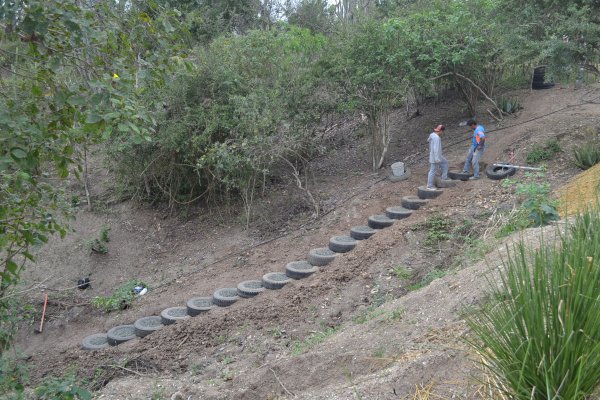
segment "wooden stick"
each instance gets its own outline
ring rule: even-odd
[[[275,372],[271,367],[270,370],[274,375],[276,379],[281,386],[288,394],[289,395],[295,398],[296,396],[285,387]]]
[[[41,333],[43,329],[43,325],[45,317],[46,308],[47,308],[48,299],[48,295],[46,292],[45,296],[43,310],[39,328],[38,332]]]
[[[537,171],[541,171],[543,169],[541,168],[529,167],[519,166],[508,164],[500,164],[496,163],[492,165],[494,166],[503,167],[510,167],[520,169]]]

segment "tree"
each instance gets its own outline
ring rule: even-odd
[[[392,109],[401,103],[403,97],[409,85],[407,79],[411,67],[406,56],[406,49],[387,35],[383,23],[370,19],[347,31],[347,37],[342,36],[337,38],[333,48],[330,52],[332,60],[329,65],[329,75],[342,89],[345,95],[345,108],[357,110],[366,117],[368,134],[372,139],[372,151],[371,156],[373,169],[377,170],[383,165],[391,138],[389,122],[389,116]]]
[[[83,171],[79,150],[108,138],[116,132],[129,135],[136,142],[147,141],[154,124],[152,118],[138,100],[144,86],[158,81],[165,70],[165,46],[167,37],[162,28],[168,28],[168,14],[152,21],[146,14],[130,10],[130,19],[123,20],[117,3],[83,2],[76,0],[31,0],[0,3],[0,72],[0,221],[0,314],[2,314],[7,291],[18,282],[20,274],[28,261],[34,261],[30,248],[46,242],[53,233],[65,234],[71,206],[64,198],[60,182],[72,173],[78,176]],[[11,338],[0,338],[0,348],[4,347]],[[155,26],[157,22],[163,24],[159,35]],[[165,29],[171,35],[176,29]]]
[[[326,34],[332,33],[334,23],[332,10],[327,1],[325,0],[303,0],[298,4],[294,10],[289,13],[288,22],[291,24],[310,29],[312,32]]]
[[[569,0],[565,1],[551,0],[533,0],[522,2],[511,0],[499,0],[499,10],[498,17],[502,24],[510,27],[506,35],[507,39],[505,49],[506,57],[513,59],[515,63],[531,66],[542,64],[548,64],[547,72],[558,77],[571,78],[585,69],[600,74],[596,66],[600,60],[600,3],[593,0]],[[520,21],[516,25],[513,21]]]

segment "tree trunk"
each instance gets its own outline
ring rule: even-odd
[[[391,140],[391,135],[389,129],[390,114],[388,109],[376,109],[368,112],[367,119],[368,117],[368,129],[372,139],[372,167],[375,172],[383,166],[389,148],[389,144]]]

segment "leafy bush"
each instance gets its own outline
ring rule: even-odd
[[[600,215],[597,210],[579,216],[564,236],[560,238],[559,245],[547,243],[535,251],[527,250],[524,243],[514,247],[504,268],[500,270],[500,284],[492,285],[492,298],[496,301],[478,315],[469,318],[469,325],[476,335],[471,343],[484,359],[484,365],[498,383],[496,388],[509,398],[521,400],[540,399],[586,399],[600,385],[600,321],[597,316],[600,304]]]
[[[107,312],[124,309],[130,306],[135,296],[133,289],[137,286],[141,286],[148,287],[144,282],[137,280],[131,280],[117,288],[111,296],[96,296],[91,301],[92,306],[103,310]]]
[[[523,108],[519,100],[515,98],[509,98],[501,97],[496,100],[497,106],[504,112],[508,114],[513,114],[517,112]]]
[[[531,164],[535,164],[544,161],[552,159],[555,155],[561,151],[559,144],[556,140],[550,140],[546,145],[542,146],[538,145],[534,145],[532,149],[528,154],[526,159],[527,163]]]
[[[109,233],[111,228],[109,227],[111,226],[103,226],[100,232],[100,237],[99,239],[104,242],[109,242],[110,240]]]
[[[92,400],[92,394],[87,390],[81,387],[74,374],[70,374],[62,378],[50,378],[45,381],[35,389],[35,393],[40,400]]]
[[[599,163],[600,163],[600,143],[590,143],[583,146],[573,149],[574,159],[574,164],[579,168],[585,170]]]
[[[495,236],[502,237],[529,227],[545,225],[552,221],[561,219],[556,209],[557,201],[550,198],[550,194],[551,188],[549,184],[543,181],[545,174],[541,172],[536,174],[526,173],[525,176],[526,181],[519,182],[509,179],[503,181],[502,186],[515,186],[515,195],[520,196],[524,198],[522,204],[508,215],[508,220],[500,229]]]
[[[267,31],[252,31],[245,35],[218,38],[205,48],[197,49],[194,58],[198,60],[193,69],[182,68],[169,79],[163,87],[147,92],[145,98],[156,110],[157,127],[150,142],[134,142],[128,134],[117,135],[110,141],[109,152],[122,185],[132,189],[141,200],[186,204],[201,199],[231,198],[232,194],[239,195],[250,204],[257,189],[283,159],[296,159],[314,142],[312,126],[319,121],[323,114],[327,97],[318,90],[319,81],[314,72],[326,39],[320,35],[313,35],[307,30],[294,27],[281,27]]]
[[[19,361],[8,355],[8,352],[5,352],[0,355],[0,394],[1,392],[0,398],[15,399],[25,398],[23,394],[25,385],[28,381],[28,374],[27,367],[23,364],[19,363]],[[7,397],[2,397],[4,395]]]
[[[538,184],[536,183],[518,183],[515,194],[527,196],[521,207],[528,212],[527,216],[530,222],[530,226],[541,226],[547,224],[548,222],[560,219],[560,217],[556,209],[557,202],[549,197],[551,186],[547,183]]]

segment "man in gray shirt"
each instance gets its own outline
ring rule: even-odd
[[[444,125],[440,124],[434,128],[434,131],[429,136],[428,140],[430,153],[429,157],[430,169],[428,174],[427,189],[435,190],[434,179],[439,168],[441,167],[441,177],[443,181],[448,179],[448,160],[442,156],[442,146],[440,136],[445,129]]]

